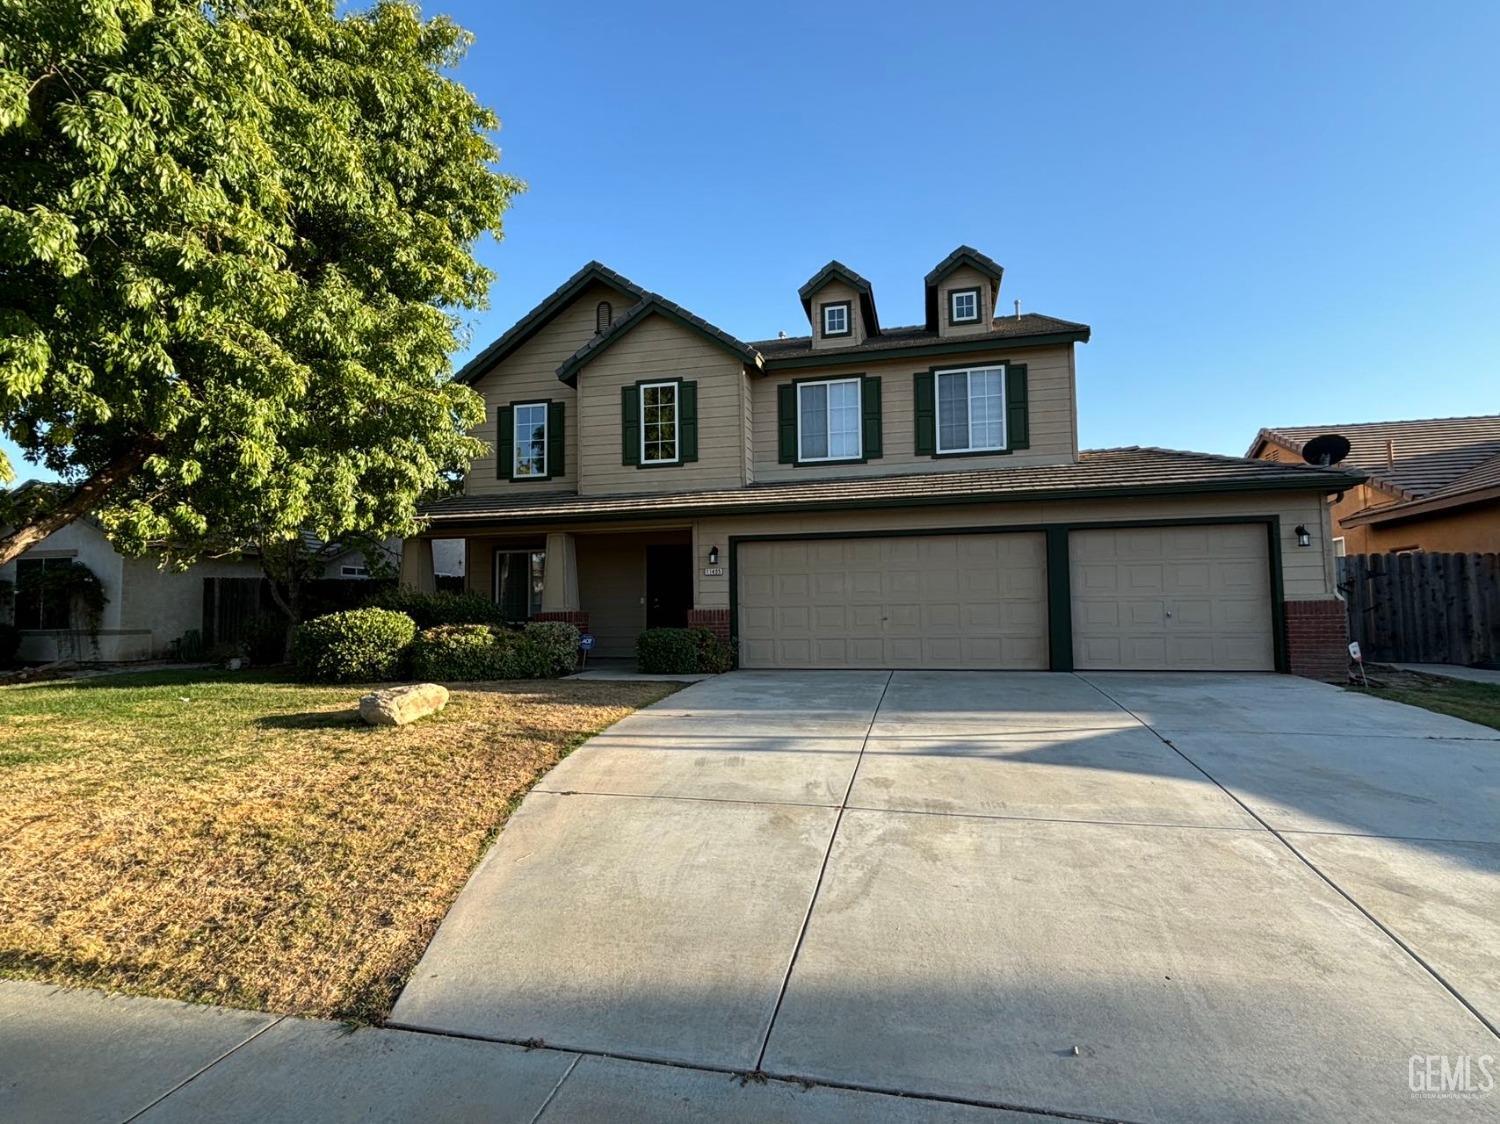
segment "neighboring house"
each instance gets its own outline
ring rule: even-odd
[[[457,377],[484,395],[492,454],[473,463],[463,494],[430,504],[425,535],[405,544],[403,581],[432,587],[431,539],[464,538],[468,587],[505,603],[516,617],[571,620],[596,635],[598,655],[627,657],[645,627],[702,625],[736,641],[741,666],[752,668],[1280,669],[1340,675],[1348,664],[1323,497],[1356,486],[1359,473],[1152,448],[1079,451],[1076,438],[1075,347],[1090,337],[1087,325],[1036,314],[998,316],[1002,267],[975,250],[961,246],[928,273],[920,288],[924,322],[894,329],[880,323],[871,284],[837,261],[818,271],[797,293],[811,334],[747,343],[598,263],[589,263],[469,363]]]
[[[59,529],[0,570],[0,581],[12,583],[10,617],[21,631],[20,660],[41,662],[64,658],[114,662],[164,657],[170,654],[172,642],[204,626],[205,589],[215,584],[203,579],[255,579],[261,570],[254,560],[203,561],[180,573],[160,571],[155,559],[127,557],[116,551],[94,520],[84,516]],[[91,635],[67,601],[15,592],[28,571],[75,562],[83,563],[99,579],[107,599],[97,635]]]
[[[1500,549],[1500,415],[1371,423],[1261,428],[1247,455],[1272,462],[1299,462],[1303,446],[1314,437],[1335,433],[1349,440],[1350,451],[1343,464],[1365,472],[1367,480],[1333,499],[1331,512],[1338,555],[1408,551],[1463,552],[1494,552]]]

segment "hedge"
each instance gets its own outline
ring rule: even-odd
[[[734,662],[732,650],[713,632],[705,628],[657,628],[640,633],[637,643],[637,663],[639,672],[651,674],[716,674],[731,670]]]
[[[476,680],[546,678],[572,673],[576,664],[579,634],[574,626],[560,622],[532,622],[519,631],[482,624],[441,625],[422,630],[412,644],[410,654],[412,672],[418,678],[450,682]]]
[[[478,593],[441,591],[433,593],[423,593],[408,586],[383,590],[370,601],[372,606],[401,612],[412,618],[419,630],[445,625],[482,624],[501,625],[507,623],[501,605]]]
[[[397,677],[402,669],[404,653],[416,634],[415,622],[405,614],[384,609],[367,608],[323,615],[299,626],[294,637],[293,658],[300,673],[306,678],[329,682],[380,681]]]

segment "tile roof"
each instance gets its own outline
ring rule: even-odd
[[[966,245],[961,245],[948,255],[924,277],[924,285],[929,288],[933,287],[949,273],[961,265],[967,264],[992,278],[998,285],[1003,275],[1003,268],[991,258],[977,250]]]
[[[1083,451],[1078,462],[1061,465],[1005,467],[946,472],[813,480],[716,490],[622,495],[513,494],[448,497],[426,506],[423,512],[437,528],[479,521],[517,523],[607,520],[740,513],[997,502],[1098,497],[1128,497],[1203,492],[1302,490],[1329,493],[1352,487],[1363,475],[1342,470],[1147,447]]]
[[[1343,463],[1366,471],[1372,483],[1394,491],[1407,500],[1416,500],[1450,488],[1466,475],[1500,454],[1500,414],[1464,417],[1368,423],[1262,428],[1250,450],[1252,455],[1268,440],[1299,454],[1304,443],[1316,436],[1335,432],[1350,440],[1351,451]]]
[[[1029,312],[1019,317],[999,317],[994,320],[989,332],[944,338],[935,330],[919,325],[890,328],[856,346],[836,349],[814,349],[809,336],[754,341],[750,344],[764,356],[768,367],[774,367],[779,361],[813,356],[831,364],[841,355],[864,355],[872,352],[893,351],[938,343],[960,345],[994,342],[1012,342],[1029,337],[1072,336],[1086,343],[1091,331],[1088,325]]]

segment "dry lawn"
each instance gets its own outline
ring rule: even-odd
[[[1500,729],[1500,686],[1437,677],[1384,666],[1372,666],[1368,670],[1369,687],[1367,693]],[[1361,684],[1348,688],[1357,691],[1367,691]]]
[[[584,738],[676,688],[664,683],[590,682],[495,683],[457,688],[443,714],[401,729],[363,727],[351,709],[361,689],[305,686],[271,678],[208,672],[169,672],[0,688],[0,975],[363,1022],[382,1018],[486,845],[531,783]]]

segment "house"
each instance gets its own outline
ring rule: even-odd
[[[9,619],[22,631],[18,658],[32,663],[67,658],[89,661],[118,662],[167,657],[174,643],[193,630],[203,630],[207,590],[222,581],[257,581],[261,571],[255,560],[233,559],[200,562],[184,572],[162,571],[154,558],[125,556],[115,549],[97,522],[86,516],[68,523],[0,569],[0,582],[9,583]],[[26,575],[77,562],[87,567],[99,581],[106,599],[96,631],[67,597],[26,590]]]
[[[1280,463],[1301,461],[1301,448],[1317,435],[1338,434],[1349,441],[1349,452],[1342,464],[1362,470],[1368,479],[1333,499],[1331,516],[1337,555],[1414,551],[1457,552],[1492,552],[1500,550],[1500,415],[1370,423],[1261,428],[1247,453],[1250,457]]]
[[[463,538],[467,587],[506,603],[517,617],[570,620],[596,636],[596,655],[629,657],[643,628],[702,625],[735,642],[743,668],[1271,669],[1342,675],[1347,665],[1324,497],[1354,487],[1363,477],[1351,471],[1142,447],[1079,451],[1076,434],[1075,349],[1091,337],[1088,325],[1034,313],[1000,316],[1002,267],[974,248],[958,247],[915,284],[923,322],[894,328],[881,323],[871,283],[838,260],[819,269],[797,292],[808,335],[747,342],[595,261],[583,267],[458,372],[487,402],[483,435],[494,451],[471,466],[463,493],[428,505],[425,532],[404,544],[403,581],[432,588],[431,541]]]

